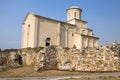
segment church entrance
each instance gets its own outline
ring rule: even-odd
[[[50,37],[46,38],[46,42],[45,45],[48,46],[50,45],[50,38],[48,38]]]

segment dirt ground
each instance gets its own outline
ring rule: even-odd
[[[37,72],[33,70],[33,67],[22,67],[18,68],[12,69],[2,72],[0,72],[0,78],[13,77],[41,77],[46,76],[44,77],[51,76],[63,76],[66,75],[64,76],[69,75],[80,75],[84,73],[84,74],[88,74],[85,72],[75,72],[65,71],[51,70],[41,71]],[[86,77],[76,78],[62,79],[60,80],[120,80],[120,76],[106,76],[108,77],[103,76],[101,77]]]
[[[120,80],[120,76],[115,76],[117,77],[113,76],[109,76],[107,77],[101,76],[103,77],[90,78],[75,78],[63,79],[59,79],[62,80]]]
[[[32,67],[21,67],[19,68],[12,69],[2,72],[0,72],[0,77],[30,77],[43,76],[54,76],[67,75],[73,75],[80,74],[80,72],[74,72],[64,71],[52,70],[40,71],[38,72],[34,71]]]

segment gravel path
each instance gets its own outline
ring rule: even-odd
[[[73,75],[59,76],[54,76],[40,77],[24,77],[10,78],[0,78],[0,80],[57,80],[65,78],[72,78],[70,77],[74,78],[87,77],[93,77],[106,76],[120,76],[120,72],[112,72],[110,73],[83,73],[79,75]]]

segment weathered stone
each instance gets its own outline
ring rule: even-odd
[[[21,64],[24,64],[24,66],[34,66],[34,69],[35,71],[52,69],[57,68],[61,70],[78,71],[120,71],[120,59],[118,49],[113,48],[104,46],[96,48],[86,48],[83,54],[82,51],[75,49],[69,49],[63,48],[59,46],[50,46],[45,48],[35,50],[31,48],[30,49],[26,49],[23,51],[19,52],[15,51],[10,51],[6,53],[8,54],[0,53],[2,54],[0,60],[7,60],[7,64],[10,64],[10,68],[15,68],[21,66],[20,63],[20,56],[22,61]]]
[[[6,71],[7,70],[6,66],[0,66],[0,73],[2,71]]]
[[[42,51],[42,54],[41,51],[37,54],[35,63],[34,68],[35,71],[42,70],[44,69],[45,63],[45,55]]]
[[[22,64],[22,57],[18,54],[16,53],[18,52],[12,51],[11,50],[8,61],[7,60],[7,65],[8,63],[10,67],[11,65],[11,68],[16,68],[21,66]]]
[[[70,50],[65,51],[64,49],[62,50],[63,49],[58,49],[58,53],[59,52],[57,57],[59,57],[56,59],[61,59],[56,61],[60,62],[58,64],[58,68],[62,70],[63,69],[70,70],[72,66],[73,68],[74,66],[75,70],[88,71],[111,71],[118,70],[120,69],[116,67],[116,68],[113,66],[119,66],[118,62],[117,64],[114,63],[115,59],[117,63],[119,60],[118,56],[115,56],[117,53],[114,52],[108,48],[104,46],[103,47],[99,47],[99,49],[94,49],[90,48],[89,50],[89,48],[85,49],[85,53],[81,55],[79,51],[78,55],[75,51],[68,49]],[[69,62],[69,66],[68,64]],[[65,66],[66,65],[68,66]]]
[[[41,50],[39,52],[36,58],[36,60],[34,68],[35,71],[41,70],[45,70],[55,68],[57,64],[56,54],[56,50],[55,46],[49,46],[51,47],[44,48]]]

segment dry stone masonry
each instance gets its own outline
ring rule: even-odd
[[[120,48],[118,44],[113,44],[115,45],[104,46],[96,48],[85,48],[85,50],[81,51],[77,49],[73,49],[65,48],[58,46],[51,46],[43,48],[44,47],[30,48],[22,49],[18,50],[14,50],[2,51],[0,53],[0,71],[7,70],[6,67],[6,65],[8,69],[8,66],[14,68],[22,66],[31,66],[33,67],[35,71],[41,71],[51,69],[67,70],[72,71],[120,71]],[[116,48],[117,46],[117,50]]]
[[[20,55],[18,50],[16,49],[13,49],[9,50],[5,50],[0,52],[0,71],[4,71],[8,69],[20,67],[23,65],[21,65],[22,63],[22,56]]]
[[[85,71],[116,71],[120,70],[120,61],[117,53],[113,52],[109,49],[105,47],[102,47],[98,49],[94,49],[90,48],[86,49],[84,53],[79,52],[81,51],[74,50],[70,50],[72,49],[65,51],[65,50],[61,48],[62,49],[58,49],[59,53],[58,54],[58,59],[56,60],[60,60],[58,62],[58,68],[62,70],[62,69],[69,70]]]

